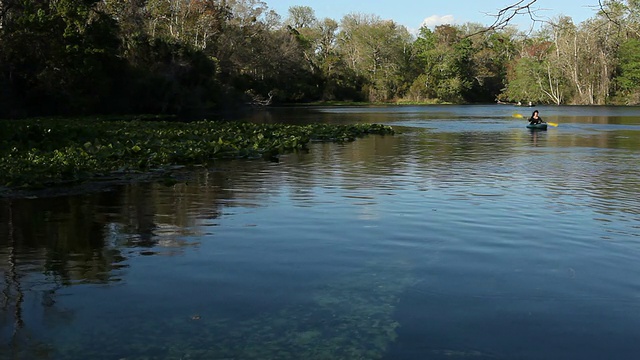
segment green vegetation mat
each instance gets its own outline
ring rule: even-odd
[[[208,165],[216,159],[233,158],[257,158],[276,159],[279,154],[306,149],[309,141],[322,141],[345,142],[367,134],[394,134],[392,127],[376,124],[336,125],[321,124],[301,125],[273,124],[259,124],[243,122],[220,122],[204,120],[189,122],[146,120],[142,118],[122,120],[83,119],[39,119],[0,121],[0,186],[11,189],[22,188],[40,188],[63,184],[71,184],[120,173],[128,173],[161,169],[176,165]]]

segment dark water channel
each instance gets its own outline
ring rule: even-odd
[[[582,107],[540,107],[542,118],[560,125],[531,133],[513,113],[528,115],[531,109],[496,105],[466,106],[276,109],[249,115],[254,122],[385,123],[397,129],[394,136],[371,136],[346,144],[313,143],[308,153],[282,155],[280,162],[236,161],[218,163],[214,168],[178,172],[179,184],[140,183],[116,186],[91,193],[43,198],[0,198],[0,359],[634,359],[640,355],[640,108]]]

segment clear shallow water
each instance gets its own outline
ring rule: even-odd
[[[0,265],[3,272],[0,358],[69,359],[419,359],[579,359],[634,358],[640,351],[637,340],[640,323],[640,203],[637,195],[640,189],[640,108],[540,107],[542,117],[561,125],[544,132],[529,132],[512,112],[526,113],[531,109],[495,105],[465,106],[281,109],[252,114],[252,121],[327,122],[375,122],[393,125],[397,135],[367,137],[348,144],[312,144],[309,153],[284,155],[279,163],[237,161],[218,164],[217,168],[175,173],[183,181],[172,187],[155,184],[133,184],[98,193],[43,199],[3,199],[0,217]]]

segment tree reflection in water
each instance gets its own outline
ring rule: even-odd
[[[183,239],[190,235],[192,218],[186,215],[195,198],[202,202],[202,195],[195,189],[182,189],[180,184],[174,186],[175,191],[189,191],[194,194],[184,194],[185,204],[167,204],[159,198],[158,184],[135,184],[110,191],[81,195],[40,198],[0,199],[0,268],[3,272],[0,322],[1,352],[7,349],[14,355],[10,358],[46,358],[57,351],[45,342],[52,335],[47,332],[51,325],[72,322],[74,315],[71,310],[58,307],[57,296],[66,287],[78,284],[110,284],[119,282],[125,274],[130,256],[148,255],[162,252],[166,255],[180,254],[185,246],[194,245]],[[215,219],[219,214],[213,199],[213,206],[209,207],[210,216]]]
[[[56,309],[57,292],[66,286],[77,284],[105,284],[119,280],[121,273],[127,266],[125,256],[120,248],[120,242],[109,242],[109,230],[120,216],[114,214],[112,220],[98,209],[107,206],[111,201],[109,194],[91,196],[65,197],[42,199],[11,199],[0,202],[1,209],[0,216],[0,267],[3,273],[1,313],[2,323],[1,330],[3,347],[10,350],[14,358],[39,358],[53,350],[45,343],[47,334],[42,334],[44,322],[60,323],[72,320],[73,315],[68,309]],[[137,247],[150,247],[154,245],[152,232],[155,227],[151,220],[141,215],[130,218],[142,220],[127,225],[133,226],[146,240],[128,239]],[[145,210],[135,209],[142,214]],[[101,199],[89,199],[96,196]]]

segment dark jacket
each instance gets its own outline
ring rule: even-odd
[[[533,117],[530,117],[528,121],[529,121],[530,124],[535,124],[544,123],[544,122],[541,117],[538,117],[538,119],[534,119]]]

